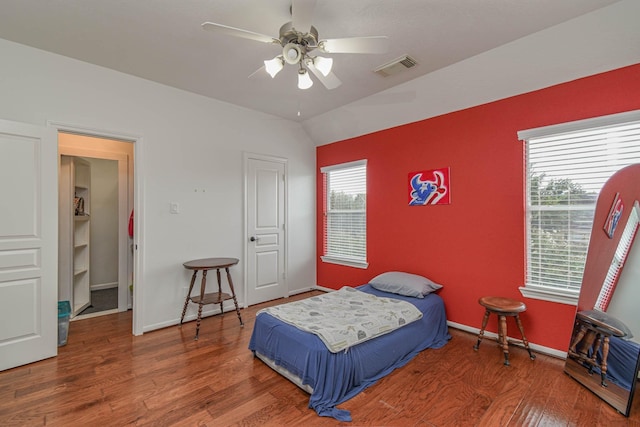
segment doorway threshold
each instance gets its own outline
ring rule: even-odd
[[[106,315],[118,313],[118,309],[116,307],[115,309],[107,310],[96,312],[75,316],[71,321],[81,320]]]

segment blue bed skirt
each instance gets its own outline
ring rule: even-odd
[[[613,336],[610,336],[609,351],[607,361],[607,380],[614,383],[630,392],[636,380],[636,369],[640,352],[640,344]],[[601,364],[602,356],[602,347],[598,352],[597,362]],[[598,366],[594,366],[593,371],[597,374],[602,373]],[[585,363],[584,366],[589,369],[589,365]]]
[[[315,410],[319,415],[332,417],[342,421],[351,421],[350,412],[336,408],[337,405],[351,398],[397,368],[403,366],[422,350],[429,348],[439,348],[445,345],[451,337],[448,332],[444,304],[441,298],[435,294],[429,294],[423,299],[402,296],[379,291],[367,284],[356,289],[378,296],[405,300],[415,305],[423,314],[422,318],[386,335],[359,344],[339,353],[330,353],[324,343],[315,335],[302,331],[265,313],[261,313],[257,316],[249,346],[249,350],[262,354],[301,379],[303,384],[313,389],[308,406]]]

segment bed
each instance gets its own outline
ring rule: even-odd
[[[612,336],[610,340],[608,359],[607,379],[615,383],[626,390],[631,391],[636,378],[638,359],[640,352],[640,344],[632,341]]]
[[[448,332],[443,299],[431,291],[419,298],[382,291],[367,283],[354,289],[383,298],[393,298],[411,303],[422,313],[421,318],[393,331],[350,347],[340,352],[330,352],[325,344],[317,335],[301,330],[266,313],[258,313],[249,346],[250,350],[265,363],[310,394],[309,406],[321,416],[329,416],[341,421],[351,421],[350,412],[335,407],[354,396],[397,368],[403,366],[422,350],[429,348],[441,348],[451,338]]]
[[[610,338],[607,362],[606,380],[619,386],[627,391],[631,391],[636,380],[636,372],[640,350],[640,345],[636,342],[613,336]],[[587,369],[591,368],[595,375],[601,375],[600,364],[592,367],[587,362],[580,362]],[[599,364],[602,359],[602,348],[599,348],[597,358]]]

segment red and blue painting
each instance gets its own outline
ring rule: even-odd
[[[611,240],[613,238],[615,230],[622,215],[624,205],[621,198],[619,193],[616,193],[611,207],[604,226],[604,231]]]
[[[440,205],[451,203],[450,190],[450,171],[448,167],[438,169],[428,170],[409,173],[409,197],[408,202],[410,206]]]

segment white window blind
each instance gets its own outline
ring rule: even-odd
[[[366,253],[366,160],[320,168],[325,180],[325,204],[326,208],[324,214],[324,253],[322,257],[323,261],[348,265],[363,268],[367,268]]]
[[[525,287],[521,289],[525,296],[555,301],[576,304],[579,293],[593,221],[593,215],[599,191],[610,176],[623,167],[640,162],[640,111],[520,132],[518,138],[526,140],[527,186],[527,266]]]

